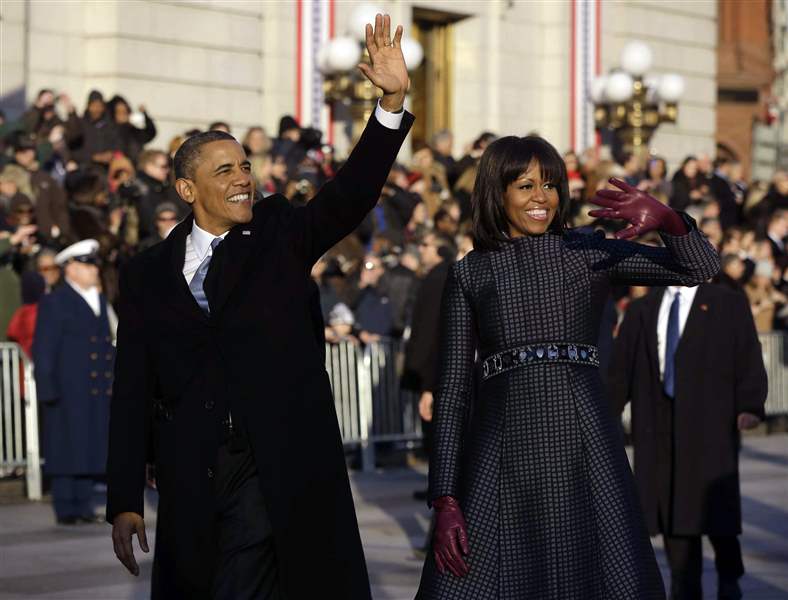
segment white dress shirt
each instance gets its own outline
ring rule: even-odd
[[[195,221],[193,225],[191,233],[187,236],[185,246],[185,257],[183,271],[187,284],[190,284],[199,266],[206,256],[212,255],[211,243],[215,237],[225,238],[228,232],[215,236],[200,228]],[[405,112],[392,113],[382,109],[379,100],[375,112],[375,117],[381,125],[390,129],[399,129]]]
[[[101,308],[99,287],[92,287],[88,289],[84,289],[75,283],[66,278],[66,282],[82,297],[91,309],[96,317],[100,317]]]
[[[686,322],[698,288],[697,286],[691,287],[685,287],[671,286],[666,289],[662,299],[658,314],[657,331],[658,351],[660,375],[661,380],[664,376],[667,331],[670,309],[676,294],[680,291],[679,310],[679,338],[683,333]]]
[[[217,237],[224,239],[229,231],[225,232],[218,237],[200,228],[194,220],[191,233],[187,235],[185,249],[185,257],[183,271],[187,284],[190,284],[199,266],[206,257],[212,255],[212,251],[211,242]]]

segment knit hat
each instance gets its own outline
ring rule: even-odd
[[[92,102],[97,100],[102,102],[103,104],[104,100],[102,93],[99,91],[94,89],[89,92],[87,103],[89,104]]]
[[[279,137],[281,138],[283,134],[287,131],[295,129],[301,129],[298,123],[291,115],[285,115],[280,119],[279,128]]]

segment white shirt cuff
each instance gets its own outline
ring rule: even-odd
[[[387,128],[397,130],[399,129],[404,115],[404,110],[395,113],[389,112],[383,109],[379,100],[375,110],[375,117],[380,124]]]

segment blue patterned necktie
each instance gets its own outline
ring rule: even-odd
[[[665,361],[663,383],[664,392],[671,398],[675,397],[675,355],[680,336],[679,331],[680,292],[677,292],[670,307],[667,329],[665,355]]]
[[[211,245],[212,252],[206,256],[199,266],[192,279],[189,285],[190,290],[201,309],[207,314],[210,314],[209,302],[204,290],[204,284],[212,258],[219,244],[224,240],[217,237],[212,240]]]

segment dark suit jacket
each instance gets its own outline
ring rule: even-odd
[[[741,531],[738,461],[739,437],[736,422],[738,413],[749,412],[763,417],[767,388],[767,380],[759,342],[748,302],[744,295],[713,284],[702,284],[698,289],[677,349],[674,409],[673,535],[735,535]],[[620,328],[611,363],[608,390],[615,410],[620,413],[628,401],[632,401],[632,429],[635,452],[635,474],[649,529],[652,534],[658,533],[657,504],[659,487],[657,463],[656,403],[662,396],[657,349],[657,319],[664,288],[655,288],[646,297],[631,302]]]
[[[165,241],[136,256],[121,274],[117,368],[111,416],[108,473],[108,521],[124,510],[142,514],[145,462],[154,459],[160,493],[153,586],[154,598],[208,598],[215,556],[213,473],[220,436],[219,422],[227,407],[248,432],[272,526],[281,585],[288,600],[328,597],[369,599],[370,591],[329,382],[314,321],[315,297],[309,269],[324,252],[352,231],[374,205],[414,117],[407,113],[399,130],[386,129],[373,117],[346,164],[307,206],[295,209],[280,195],[270,196],[254,206],[252,222],[232,228],[224,242],[222,278],[209,318],[197,307],[182,274],[186,238],[192,227],[192,216],[177,226]]]
[[[421,284],[414,305],[411,327],[411,335],[406,349],[405,366],[405,385],[419,392],[434,390],[437,384],[438,369],[441,297],[452,262],[444,260],[428,272]]]

